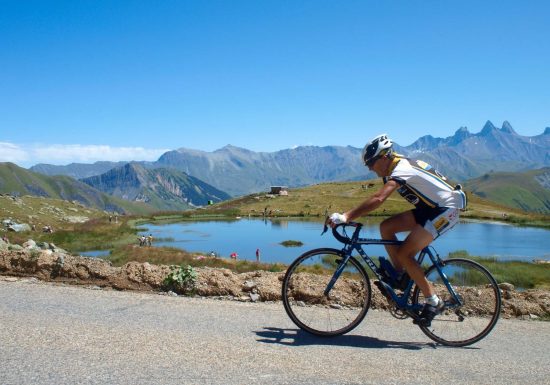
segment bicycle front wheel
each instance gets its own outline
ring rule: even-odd
[[[434,286],[436,293],[445,303],[445,308],[442,313],[435,317],[430,327],[420,326],[421,330],[430,338],[445,345],[456,346],[465,346],[473,344],[488,335],[497,323],[501,309],[501,296],[497,283],[489,271],[479,264],[470,260],[456,259],[443,260],[442,271],[458,297],[458,302],[446,287],[444,281],[434,265],[426,271],[426,277]],[[417,286],[412,296],[414,304],[423,303],[424,299]]]
[[[306,331],[319,336],[334,336],[346,333],[356,327],[364,318],[370,305],[371,297],[371,288],[369,279],[365,270],[355,258],[350,257],[344,270],[329,293],[325,296],[324,292],[334,273],[343,261],[343,254],[337,249],[313,249],[303,254],[289,266],[284,278],[282,288],[282,297],[285,310],[293,322],[300,328]]]

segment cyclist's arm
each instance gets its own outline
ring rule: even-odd
[[[397,182],[393,180],[389,180],[388,182],[384,184],[382,188],[358,206],[350,210],[344,214],[349,222],[355,219],[365,215],[374,210],[383,204],[384,202],[399,186]]]

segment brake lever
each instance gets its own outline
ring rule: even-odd
[[[325,234],[328,230],[328,224],[329,218],[328,216],[325,220],[322,233],[321,232],[321,236]]]

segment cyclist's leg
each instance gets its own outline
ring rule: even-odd
[[[424,271],[415,258],[416,255],[433,241],[433,237],[431,233],[418,224],[415,224],[403,244],[399,246],[395,256],[397,260],[404,268],[409,275],[415,282],[426,298],[432,296],[435,292],[430,282],[426,279]]]
[[[415,259],[416,254],[434,240],[433,235],[418,224],[412,211],[407,211],[391,217],[383,221],[380,226],[381,235],[383,239],[397,240],[396,234],[402,232],[411,231],[401,246],[385,246],[396,270],[401,271],[405,269],[409,275],[415,282],[426,297],[433,295],[434,291],[431,285],[425,277],[423,269],[419,266]]]
[[[396,233],[411,231],[417,224],[412,211],[407,211],[393,216],[383,221],[380,225],[380,231],[382,239],[389,240],[398,240]],[[397,257],[398,246],[385,245],[386,250],[394,266],[397,271],[402,271],[404,267],[398,260]]]

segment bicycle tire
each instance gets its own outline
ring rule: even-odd
[[[451,294],[445,286],[435,266],[431,266],[425,273],[426,278],[433,284],[439,298],[445,301],[446,307],[441,314],[436,316],[429,327],[419,325],[420,329],[431,339],[444,345],[453,346],[467,346],[479,341],[488,335],[495,326],[499,318],[501,309],[501,295],[496,281],[489,271],[478,263],[467,259],[457,258],[442,261],[442,270],[455,291],[462,301],[462,305],[458,305],[452,298]],[[412,304],[424,303],[422,294],[416,285],[412,298]]]
[[[282,298],[285,310],[292,321],[301,329],[315,335],[326,337],[344,334],[355,328],[364,318],[370,306],[371,300],[371,287],[369,278],[363,266],[353,256],[349,259],[345,269],[327,296],[324,295],[324,291],[343,257],[342,251],[328,248],[322,248],[309,251],[301,255],[289,266],[283,280],[282,289]]]

